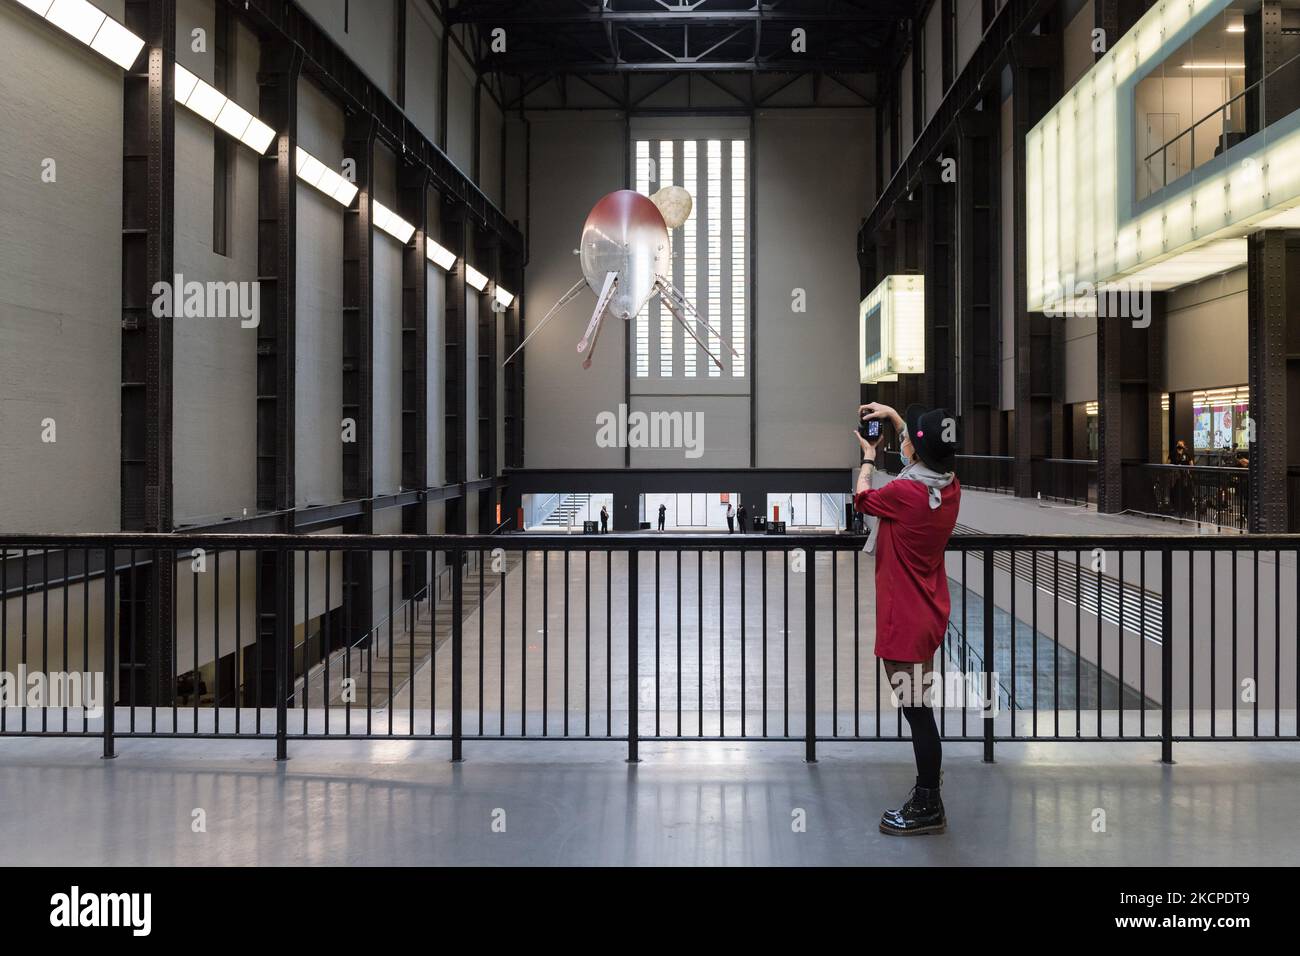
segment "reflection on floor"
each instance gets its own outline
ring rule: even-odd
[[[6,865],[523,865],[546,864],[633,865],[1043,864],[1064,865],[1288,865],[1300,850],[1300,766],[1294,744],[1182,744],[1174,767],[1161,766],[1155,745],[1004,744],[994,765],[980,763],[978,743],[945,745],[946,835],[906,840],[882,836],[875,827],[879,812],[905,795],[913,776],[906,744],[825,744],[817,764],[804,764],[798,744],[645,744],[640,765],[628,765],[618,744],[469,743],[463,764],[451,764],[446,743],[295,742],[288,763],[275,764],[264,741],[124,741],[116,761],[99,760],[97,740],[42,741],[10,739],[0,744],[0,845]],[[192,832],[195,809],[206,811],[206,832]],[[1105,832],[1095,832],[1096,810],[1105,811]],[[806,833],[791,827],[797,816],[806,819]]]

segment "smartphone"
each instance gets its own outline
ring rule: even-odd
[[[859,432],[865,440],[872,444],[878,442],[882,433],[882,424],[880,419],[872,419],[860,422]]]

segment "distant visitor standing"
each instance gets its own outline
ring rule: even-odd
[[[608,521],[609,515],[607,507],[603,504],[600,513],[601,533],[604,534],[608,532]]]

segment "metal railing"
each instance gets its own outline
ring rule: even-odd
[[[697,536],[120,535],[8,536],[0,540],[0,672],[103,675],[99,711],[92,700],[5,701],[0,710],[0,735],[99,736],[109,757],[120,738],[181,737],[273,739],[282,759],[291,740],[407,738],[448,741],[457,760],[466,741],[517,740],[622,741],[634,761],[641,741],[782,741],[802,743],[810,761],[824,741],[907,741],[901,715],[873,651],[874,566],[858,535]],[[1086,740],[1155,743],[1168,761],[1175,741],[1300,739],[1296,713],[1300,536],[1037,536],[955,534],[945,556],[952,604],[948,632],[931,663],[943,677],[931,691],[945,739],[980,744],[988,761],[998,741]],[[336,702],[292,671],[293,627],[358,593],[352,580],[337,587],[335,569],[390,568],[372,592],[375,621],[397,609],[403,553],[423,554],[408,567],[432,568],[441,553],[453,577],[451,608],[430,606],[427,653],[395,646],[394,627],[370,628],[364,652],[388,665],[383,703]],[[224,667],[249,694],[235,706],[179,705],[176,669],[221,675]],[[177,598],[164,607],[141,584],[164,588],[171,575]],[[470,561],[480,568],[477,602],[463,575]],[[410,673],[392,676],[404,653]],[[237,572],[258,567],[259,582]]]
[[[1268,126],[1272,117],[1282,117],[1295,108],[1294,91],[1300,83],[1300,54],[1292,56],[1261,78],[1204,114],[1139,160],[1136,198],[1140,200],[1180,179]],[[1220,74],[1206,77],[1226,80],[1231,71],[1226,65]],[[1167,77],[1162,82],[1190,84],[1190,79]],[[1266,99],[1275,99],[1275,103],[1266,103]]]
[[[954,469],[964,489],[985,491],[1009,494],[1013,492],[1012,469],[1014,459],[1009,456],[959,455],[955,456]],[[896,474],[903,468],[902,456],[897,450],[884,449],[879,457],[880,467],[885,473]]]
[[[1060,459],[1044,458],[1031,460],[1032,486],[1036,494],[1042,497],[1079,503],[1096,502],[1097,461],[1086,459]]]
[[[1193,466],[1132,462],[1122,464],[1122,491],[1124,507],[1129,510],[1170,518],[1208,524],[1223,528],[1247,531],[1249,522],[1249,469],[1233,467]]]
[[[1013,458],[1009,456],[959,455],[955,456],[956,461],[955,470],[964,488],[1001,493],[1012,493],[1013,489],[1012,470]]]

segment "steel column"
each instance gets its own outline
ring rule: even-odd
[[[1289,518],[1288,497],[1288,464],[1300,461],[1300,319],[1295,313],[1300,302],[1300,239],[1293,233],[1271,230],[1253,234],[1248,241],[1248,356],[1251,424],[1254,437],[1250,447],[1249,484],[1249,526],[1252,533],[1287,531]]]
[[[155,315],[152,308],[155,283],[174,283],[174,210],[175,122],[174,79],[176,17],[174,0],[127,0],[124,25],[147,41],[138,60],[124,77],[121,389],[121,525],[122,529],[169,533],[173,528],[173,317]],[[147,580],[123,592],[126,599],[136,603],[143,588],[149,601],[169,613],[145,616],[142,640],[126,650],[120,664],[126,668],[146,667],[149,677],[141,704],[170,701],[174,647],[168,623],[175,594],[175,569],[172,561],[151,565]]]
[[[467,414],[468,358],[466,345],[467,331],[466,233],[467,227],[463,206],[444,200],[441,221],[441,244],[457,255],[457,261],[446,275],[444,332],[445,338],[445,400],[444,404],[445,484],[462,486],[468,479]],[[446,531],[451,534],[467,532],[467,507],[463,498],[448,503],[446,510]]]
[[[397,212],[416,227],[415,235],[402,252],[402,376],[401,401],[402,489],[407,490],[425,489],[428,485],[428,277],[430,266],[427,259],[429,176],[427,166],[404,157],[398,160],[397,185]],[[429,572],[426,551],[405,551],[402,555],[404,599],[412,597],[428,582]],[[418,501],[402,508],[402,528],[405,533],[428,532],[427,498],[422,495]]]
[[[967,111],[959,116],[957,240],[958,307],[960,328],[958,339],[961,435],[962,449],[968,454],[995,454],[996,420],[999,414],[1000,325],[1000,208],[997,184],[999,170],[997,114],[990,103],[988,109]]]
[[[258,275],[261,321],[257,330],[257,507],[264,511],[282,511],[294,507],[295,368],[296,208],[297,185],[295,155],[297,116],[297,89],[302,66],[302,50],[276,39],[262,40],[258,78],[260,114],[278,133],[274,148],[259,160],[258,219]]]
[[[1014,260],[1012,273],[1014,285],[1014,353],[1015,397],[1013,485],[1017,496],[1032,497],[1032,460],[1037,457],[1060,457],[1063,452],[1061,382],[1063,376],[1061,319],[1029,312],[1027,302],[1027,257],[1028,245],[1026,205],[1026,134],[1056,102],[1060,84],[1061,38],[1059,32],[1014,38],[1010,46],[1013,82],[1013,130]]]
[[[955,284],[956,254],[956,184],[943,181],[937,161],[923,172],[921,193],[924,276],[925,280],[924,313],[926,371],[924,381],[924,403],[929,407],[942,407],[954,412],[957,406],[957,352]]]

